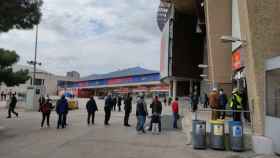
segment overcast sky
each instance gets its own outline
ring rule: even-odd
[[[64,75],[67,71],[76,70],[83,76],[95,73],[104,73],[130,67],[139,66],[150,69],[159,70],[159,65],[160,33],[156,24],[156,13],[160,0],[67,0],[44,0],[43,11],[43,18],[39,27],[38,60],[44,64],[41,68],[59,75]],[[21,57],[20,64],[25,64],[27,60],[33,59],[34,53],[35,30],[25,31],[12,30],[8,33],[0,34],[0,47],[5,49],[16,50]]]

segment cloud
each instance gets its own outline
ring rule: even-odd
[[[38,49],[39,59],[43,64],[42,68],[54,73],[61,75],[66,73],[66,71],[75,70],[79,71],[83,76],[95,73],[102,73],[128,67],[137,66],[153,69],[159,69],[159,51],[160,35],[156,23],[156,13],[159,2],[158,0],[116,0],[71,0],[71,3],[67,0],[45,0],[43,8],[43,16],[41,24],[39,26],[39,42]],[[24,31],[14,30],[6,34],[0,34],[0,47],[16,50],[21,57],[20,63],[26,63],[27,60],[33,59],[35,30]]]

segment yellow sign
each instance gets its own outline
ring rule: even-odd
[[[222,125],[214,125],[214,135],[218,136],[222,136],[224,134],[224,130]]]

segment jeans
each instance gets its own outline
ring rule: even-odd
[[[144,131],[145,119],[147,118],[144,116],[139,115],[139,117],[138,115],[139,126],[137,130],[139,131],[141,131],[139,130]]]
[[[177,112],[173,112],[173,128],[177,128],[177,123],[178,113]]]
[[[105,117],[104,124],[107,125],[109,124],[109,122],[111,115],[111,108],[110,107],[106,107],[104,108],[105,112]]]
[[[59,114],[58,119],[57,128],[59,128],[61,126],[63,128],[67,127],[66,126],[66,122],[67,114],[65,113],[59,113],[58,116]]]

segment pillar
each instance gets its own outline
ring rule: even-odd
[[[173,93],[172,91],[173,95],[173,98],[177,97],[177,81],[175,80],[172,81],[173,87],[173,91],[172,89]]]

